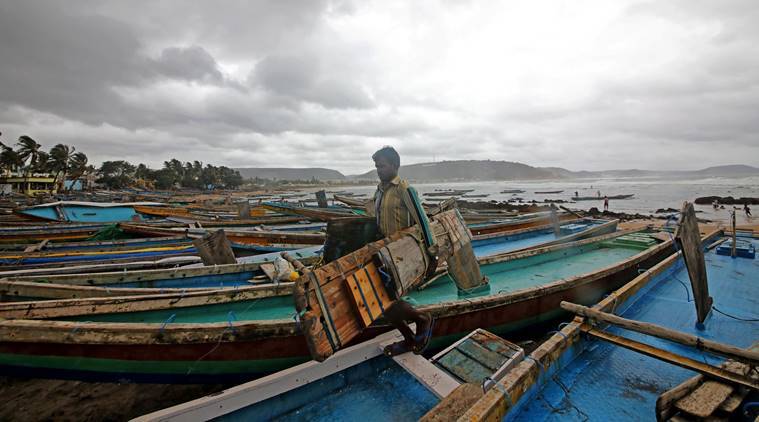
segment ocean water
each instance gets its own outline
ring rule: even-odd
[[[759,176],[740,178],[715,177],[699,179],[655,178],[620,178],[531,181],[493,181],[437,183],[413,183],[412,185],[422,194],[440,189],[475,189],[468,194],[490,194],[484,198],[461,198],[471,201],[499,201],[512,200],[518,197],[527,202],[534,200],[541,202],[546,199],[570,201],[576,191],[581,196],[595,196],[598,190],[603,195],[635,194],[631,200],[610,200],[610,211],[652,215],[660,208],[681,209],[683,201],[694,201],[697,197],[710,196],[759,197]],[[701,212],[698,217],[715,221],[728,222],[730,206],[716,211],[709,205],[697,205],[696,210]],[[337,187],[330,189],[369,196],[374,192],[376,186],[361,186],[357,187]],[[594,206],[603,210],[603,200],[560,204],[572,209],[587,210]],[[755,223],[759,221],[759,206],[752,206],[753,219],[747,218],[741,208],[737,213],[737,224]],[[525,193],[515,194],[500,194],[505,189],[523,189]],[[559,194],[536,194],[535,191],[553,191],[564,190]]]

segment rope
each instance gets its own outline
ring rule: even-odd
[[[168,324],[173,322],[176,318],[176,313],[173,313],[164,321],[159,329],[159,333],[163,333],[165,328],[167,325]]]

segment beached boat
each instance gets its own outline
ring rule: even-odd
[[[91,237],[100,230],[104,228],[106,224],[55,224],[46,227],[34,226],[4,227],[0,228],[0,243],[9,243],[13,244],[24,243],[38,243],[45,240],[52,241],[63,241],[84,240]]]
[[[271,252],[300,249],[307,246],[324,244],[325,233],[305,233],[290,231],[229,230],[225,228],[224,233],[231,243],[233,248],[249,250],[259,252]],[[153,227],[134,224],[121,224],[120,228],[126,232],[144,235],[157,236],[163,235],[170,236],[183,233],[190,237],[199,238],[215,230],[211,228],[207,229],[195,228],[167,228]]]
[[[45,317],[41,308],[25,313],[20,306],[14,310],[21,319],[0,319],[0,373],[29,376],[116,379],[139,381],[213,382],[246,379],[286,368],[309,359],[309,352],[299,329],[292,298],[284,296],[245,298],[220,304],[214,301],[186,306],[182,295],[174,295],[159,306],[134,309],[141,302],[126,298],[89,299],[89,306],[79,306],[73,299],[68,307],[61,302],[47,309],[57,315],[56,320],[34,320],[29,317]],[[444,347],[474,329],[491,327],[498,332],[510,332],[554,320],[563,313],[557,306],[562,299],[589,305],[636,275],[640,268],[648,268],[672,252],[671,241],[662,242],[651,237],[622,232],[571,243],[481,259],[482,273],[490,278],[490,291],[460,297],[454,282],[447,276],[441,277],[422,290],[410,293],[409,301],[422,310],[431,312],[436,318],[432,348]],[[367,330],[356,342],[366,340],[389,330],[387,326],[376,326]],[[7,318],[12,310],[0,304],[0,317]],[[281,283],[279,289],[292,284]]]
[[[230,388],[224,391],[136,418],[135,422],[150,421],[219,420],[391,420],[416,420],[442,399],[453,399],[473,390],[481,390],[479,383],[482,377],[497,378],[523,359],[523,349],[484,330],[475,330],[460,341],[430,359],[409,353],[391,358],[382,355],[382,346],[403,337],[395,331],[338,352],[326,362],[308,362],[263,378]]]
[[[467,224],[467,226],[473,236],[502,232],[532,227],[542,226],[551,222],[551,214],[548,212],[540,212],[542,213],[527,214],[510,218]],[[557,218],[560,223],[576,219],[577,217],[571,214],[565,213],[558,213]]]
[[[230,207],[216,208],[204,207],[196,205],[194,206],[179,207],[161,206],[134,206],[135,211],[143,215],[157,217],[194,217],[206,219],[211,218],[240,218],[240,213]],[[252,207],[249,212],[249,217],[257,218],[267,216],[268,210],[258,207]]]
[[[733,420],[730,414],[740,410],[748,389],[734,388],[749,383],[749,390],[759,388],[756,377],[750,377],[750,366],[740,362],[756,362],[759,342],[758,308],[759,286],[755,278],[759,265],[755,258],[733,257],[720,254],[723,238],[713,243],[704,254],[710,293],[713,303],[711,312],[702,325],[698,323],[687,269],[679,253],[651,268],[588,310],[572,307],[586,318],[573,321],[531,353],[530,358],[505,375],[498,387],[492,389],[463,415],[462,419],[552,420],[557,417],[557,408],[564,419],[583,420]],[[610,313],[632,322],[623,326],[618,317],[608,328],[594,323]],[[743,238],[751,250],[759,247],[757,238]],[[725,345],[717,352],[713,342]],[[710,375],[693,377],[696,371]],[[731,363],[723,362],[729,354]],[[651,332],[652,324],[660,328]]]
[[[151,246],[126,249],[102,250],[70,250],[60,251],[0,253],[0,270],[11,266],[16,269],[40,264],[85,261],[92,263],[96,262],[128,259],[133,260],[137,259],[154,258],[173,256],[192,255],[197,253],[196,249],[188,239],[183,242],[169,245]]]
[[[95,202],[71,201],[60,201],[56,202],[15,209],[16,213],[25,217],[43,220],[70,222],[97,222],[108,223],[133,220],[135,218],[140,218],[134,207],[136,206],[161,205],[160,203],[146,202],[117,203],[111,202],[107,203]]]
[[[350,197],[342,195],[334,194],[333,196],[335,200],[345,203],[347,205],[354,207],[365,208],[366,204],[369,201],[366,199],[362,199]]]
[[[366,211],[349,208],[334,206],[326,208],[322,208],[307,206],[297,206],[290,204],[279,202],[265,202],[260,205],[267,209],[285,214],[297,215],[319,221],[329,221],[338,218],[352,217],[366,215]]]
[[[600,200],[604,200],[603,196],[575,196],[570,199],[577,201],[583,201]],[[622,195],[615,195],[606,197],[610,200],[617,200],[632,199],[634,196],[634,194],[626,194]]]

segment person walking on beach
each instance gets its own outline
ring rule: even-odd
[[[408,191],[409,185],[407,181],[401,180],[398,174],[400,163],[400,156],[393,147],[385,146],[372,155],[380,182],[374,195],[374,207],[368,211],[373,211],[376,218],[378,229],[383,236],[388,236],[415,223],[407,204],[410,198]],[[420,312],[407,302],[402,300],[398,300],[385,310],[383,315],[391,325],[400,331],[403,336],[404,340],[391,344],[384,349],[384,353],[390,357],[410,351],[420,355],[430,340],[433,321],[431,314]],[[416,323],[416,334],[412,333],[405,321],[411,321]]]
[[[608,211],[609,207],[609,201],[608,196],[604,196],[604,211]]]
[[[750,218],[752,217],[751,212],[751,210],[747,201],[745,204],[744,202],[744,211],[746,215],[746,217]]]

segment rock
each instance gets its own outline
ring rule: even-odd
[[[759,205],[759,198],[745,197],[738,198],[734,198],[731,196],[722,197],[718,196],[708,196],[706,197],[702,197],[696,198],[694,202],[699,205],[711,205],[716,201],[722,205],[742,205],[747,203],[750,205]]]

